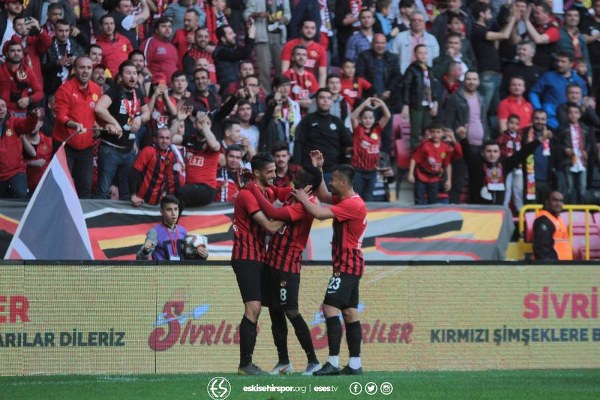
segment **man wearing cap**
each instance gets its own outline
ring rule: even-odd
[[[169,84],[173,73],[177,70],[177,66],[179,61],[176,47],[169,41],[172,34],[171,20],[165,17],[160,17],[154,24],[156,30],[154,35],[145,40],[140,47],[146,58],[148,68],[152,74],[162,71],[165,75]]]
[[[24,8],[22,0],[5,0],[2,12],[0,12],[0,34],[2,38],[0,48],[3,48],[4,44],[11,39],[15,32],[13,25],[14,18],[18,15],[22,13]]]
[[[56,116],[52,135],[55,150],[66,140],[65,149],[68,166],[74,181],[79,198],[86,199],[91,197],[93,162],[94,133],[95,117],[94,110],[97,102],[102,94],[101,88],[95,82],[90,82],[92,74],[92,60],[87,56],[80,56],[74,62],[75,78],[68,80],[60,86],[55,95],[55,104],[54,108]]]
[[[115,19],[112,15],[108,15],[101,16],[100,21],[101,33],[97,38],[96,44],[102,48],[103,56],[103,64],[106,65],[113,76],[117,76],[119,66],[123,61],[127,60],[129,54],[133,49],[129,39],[115,31]]]
[[[10,40],[3,45],[3,54],[7,61],[0,66],[0,98],[4,99],[9,112],[15,116],[24,117],[28,108],[33,104],[42,100],[43,96],[43,91],[41,82],[30,67],[23,62],[23,49],[20,43]]]

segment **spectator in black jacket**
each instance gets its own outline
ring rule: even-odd
[[[330,110],[332,99],[332,93],[327,88],[322,88],[316,93],[317,111],[306,115],[301,121],[296,130],[296,136],[294,148],[294,163],[303,166],[308,165],[312,165],[310,154],[311,150],[319,150],[324,154],[325,162],[323,167],[325,183],[328,185],[331,177],[332,171],[335,165],[348,162],[346,156],[352,146],[352,138],[350,134],[340,118],[330,114]]]
[[[437,85],[437,81],[434,76],[432,70],[427,64],[427,47],[424,45],[417,45],[414,50],[416,61],[410,64],[406,71],[403,84],[402,96],[403,104],[402,115],[404,119],[410,119],[410,148],[414,150],[420,143],[423,129],[431,123],[433,117],[437,115],[438,108],[437,97],[438,92]]]
[[[248,29],[245,46],[240,48],[236,44],[236,34],[230,26],[226,25],[217,28],[216,32],[219,42],[213,53],[213,57],[217,74],[217,79],[221,89],[221,93],[232,83],[238,80],[238,63],[243,60],[249,59],[252,53],[256,31],[256,28],[251,18],[247,21]]]
[[[398,55],[392,53],[386,50],[387,43],[384,34],[378,33],[373,35],[372,45],[372,49],[360,53],[356,63],[356,72],[355,76],[364,78],[373,85],[371,88],[374,92],[374,97],[378,97],[384,101],[388,109],[393,113],[399,111],[400,107],[400,96],[397,95],[400,89],[400,84],[402,77],[400,73],[400,65]],[[385,152],[389,152],[391,147],[391,137],[392,125],[390,121],[383,132],[381,146],[381,151]],[[378,114],[374,117],[379,118],[382,116]]]

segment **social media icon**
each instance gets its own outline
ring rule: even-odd
[[[361,393],[362,393],[363,388],[361,384],[358,382],[352,382],[349,387],[349,390],[352,395],[358,395]]]
[[[365,393],[369,395],[373,395],[377,393],[378,389],[378,385],[373,382],[368,382],[365,386]]]
[[[391,394],[393,391],[393,386],[392,384],[388,382],[385,382],[381,384],[379,389],[381,393],[381,394],[386,395],[386,396]]]
[[[231,393],[231,386],[228,380],[223,377],[213,377],[209,382],[207,386],[207,391],[212,400],[225,400]]]

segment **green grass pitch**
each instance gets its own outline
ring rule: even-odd
[[[213,386],[213,398],[232,400],[248,400],[321,399],[325,400],[352,399],[382,399],[405,400],[422,399],[467,400],[471,399],[510,400],[600,399],[600,370],[526,370],[522,371],[444,372],[368,372],[361,376],[307,377],[296,374],[285,376],[248,377],[229,374],[140,375],[103,376],[48,376],[0,377],[0,400],[53,400],[139,399],[150,400],[154,399],[167,400],[210,399],[209,391],[211,378],[222,377],[228,380],[229,386],[218,379]],[[356,392],[359,386],[355,382],[360,383],[361,393],[351,394],[351,385]],[[384,390],[393,389],[387,396],[381,393],[382,386]],[[271,391],[256,391],[257,388]]]

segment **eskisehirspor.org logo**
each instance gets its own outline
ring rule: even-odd
[[[222,400],[226,399],[231,393],[231,387],[230,383],[226,378],[222,377],[213,377],[209,382],[207,386],[207,391],[212,400]]]

